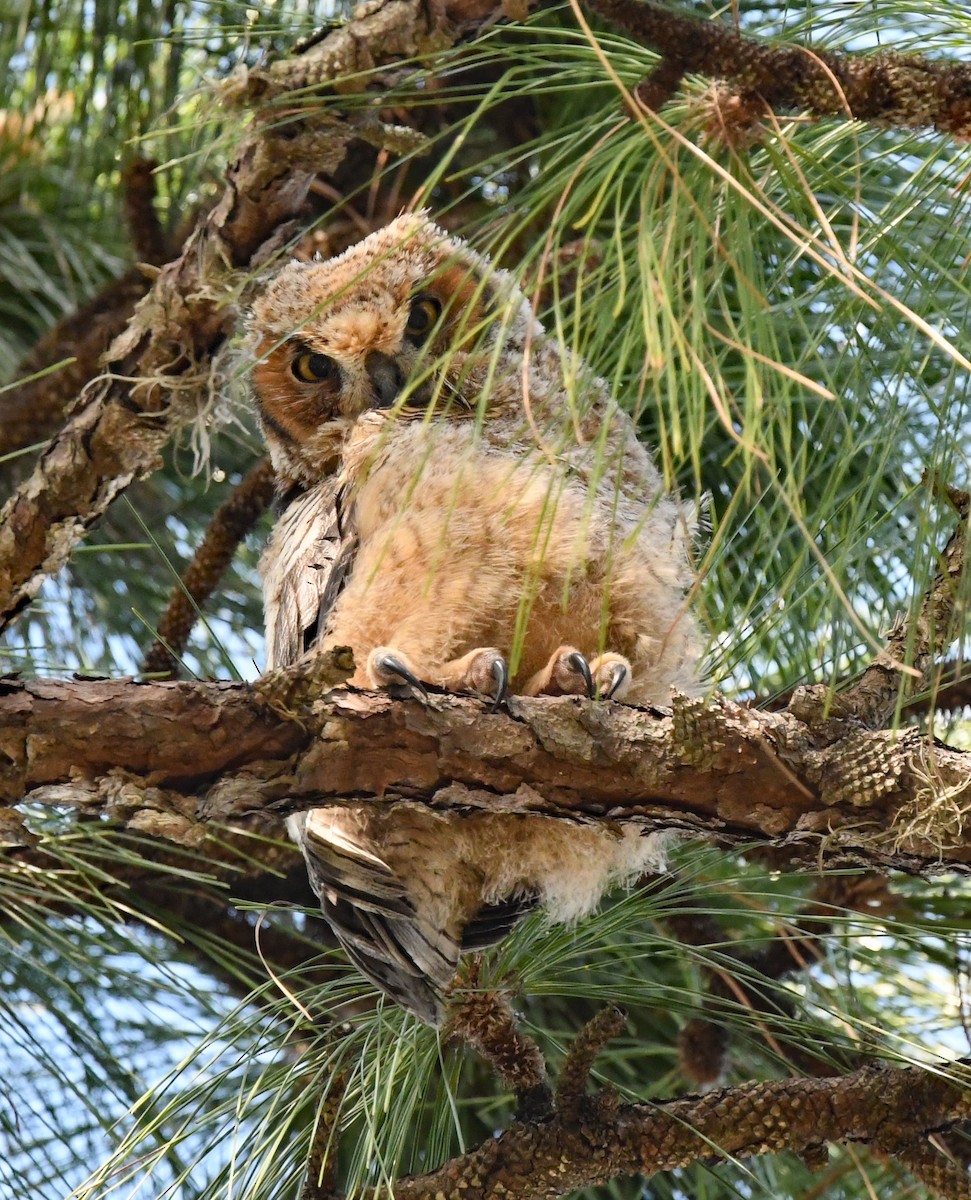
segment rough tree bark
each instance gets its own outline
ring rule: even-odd
[[[239,288],[286,240],[316,173],[334,171],[354,140],[403,148],[422,140],[414,130],[385,126],[371,107],[342,113],[326,106],[306,111],[299,121],[281,122],[272,101],[294,90],[340,85],[341,77],[446,47],[501,11],[497,5],[459,0],[432,9],[421,0],[392,0],[361,10],[356,20],[295,58],[236,78],[223,90],[226,105],[260,104],[258,120],[228,169],[224,194],[189,236],[179,257],[165,266],[124,331],[108,349],[102,376],[87,387],[74,413],[41,456],[33,472],[0,511],[0,631],[30,602],[45,578],[60,569],[81,537],[133,481],[159,467],[162,448],[179,429],[198,418],[211,398],[213,358],[235,326]],[[360,76],[344,91],[364,88]]]
[[[914,729],[870,731],[855,721],[828,720],[814,728],[790,712],[762,713],[715,696],[707,702],[681,697],[669,713],[579,699],[512,699],[503,713],[474,698],[433,696],[428,703],[335,687],[347,665],[337,656],[302,669],[268,676],[256,684],[5,680],[0,683],[0,800],[9,805],[22,800],[103,812],[128,826],[191,846],[207,839],[207,825],[264,822],[269,816],[325,803],[408,800],[440,809],[484,808],[679,830],[727,845],[767,840],[801,863],[850,863],[914,871],[971,870],[967,814],[971,806],[971,754],[945,747]]]
[[[425,803],[434,808],[485,808],[652,828],[671,828],[731,845],[767,841],[793,864],[845,863],[923,871],[971,869],[971,846],[964,815],[971,799],[971,755],[938,745],[914,731],[871,731],[851,720],[835,738],[832,719],[805,723],[791,712],[762,713],[722,700],[678,700],[670,713],[570,698],[512,699],[505,714],[474,698],[433,696],[426,702],[340,687],[351,666],[345,654],[336,652],[302,668],[271,674],[255,685],[5,680],[0,683],[0,802],[10,807],[23,800],[110,817],[123,828],[206,853],[215,870],[232,849],[232,833],[282,833],[281,814],[322,802]],[[625,1174],[654,1174],[715,1153],[740,1157],[783,1149],[806,1152],[829,1142],[862,1141],[899,1160],[943,1197],[967,1197],[967,1178],[937,1151],[938,1137],[971,1115],[967,1074],[961,1064],[941,1064],[937,1071],[870,1069],[832,1079],[794,1078],[647,1105],[621,1104],[610,1094],[582,1095],[596,1044],[563,1069],[555,1112],[521,1124],[426,1175],[396,1182],[396,1197],[554,1197]],[[11,807],[0,809],[0,842],[30,855],[33,839]],[[308,1185],[307,1196],[332,1195]]]
[[[519,1200],[548,1200],[625,1175],[651,1176],[710,1156],[744,1158],[785,1149],[804,1153],[833,1142],[859,1141],[872,1143],[893,1154],[927,1142],[927,1135],[971,1115],[971,1078],[963,1064],[952,1064],[953,1074],[940,1076],[917,1069],[866,1068],[836,1080],[791,1079],[743,1085],[661,1103],[620,1104],[608,1094],[582,1100],[576,1114],[559,1114],[547,1123],[518,1123],[476,1149],[430,1173],[395,1181],[394,1200],[490,1200],[514,1196]],[[955,1198],[970,1195],[968,1179],[938,1156],[935,1182],[942,1193]],[[373,1200],[386,1193],[375,1191],[366,1194]]]

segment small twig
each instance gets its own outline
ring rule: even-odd
[[[552,1095],[545,1062],[538,1044],[521,1030],[508,998],[504,993],[494,990],[474,990],[476,969],[473,963],[467,970],[469,978],[459,979],[450,991],[451,1002],[445,1033],[467,1043],[494,1069],[503,1085],[516,1095],[518,1119],[533,1122],[545,1120],[553,1111]]]
[[[684,67],[673,58],[663,57],[655,68],[635,89],[635,96],[645,107],[655,111],[674,98],[684,78]]]
[[[934,660],[952,641],[961,611],[960,582],[965,567],[971,495],[951,487],[935,487],[935,492],[946,496],[959,520],[941,555],[939,570],[923,598],[919,612],[911,621],[899,621],[887,637],[885,648],[846,690],[834,695],[825,685],[796,688],[787,709],[809,726],[818,727],[823,718],[842,720],[851,717],[874,730],[885,724],[897,705],[901,687],[901,663],[909,656],[918,679],[910,690],[922,688],[928,679]]]
[[[902,662],[910,645],[913,666],[925,679],[936,654],[946,647],[953,638],[955,616],[958,605],[959,584],[965,563],[971,495],[953,488],[935,489],[943,492],[954,509],[958,522],[942,553],[938,572],[923,599],[920,610],[913,622],[900,622],[887,638],[886,656],[881,655],[839,699],[841,710],[852,712],[873,728],[883,724],[892,712],[897,700],[900,682],[899,675],[889,664],[888,659]]]
[[[336,1189],[339,1110],[347,1084],[346,1074],[342,1072],[330,1080],[318,1108],[304,1183],[299,1200],[336,1200],[339,1195]]]
[[[218,585],[244,537],[254,526],[271,502],[274,492],[275,477],[269,458],[262,458],[246,475],[230,496],[217,510],[197,551],[179,581],[158,624],[157,639],[145,655],[143,673],[177,677],[180,657],[201,609]]]
[[[568,1124],[574,1124],[580,1119],[586,1088],[595,1060],[610,1040],[617,1036],[626,1023],[627,1014],[617,1006],[608,1006],[595,1015],[578,1033],[566,1056],[558,1077],[555,1095],[555,1108],[559,1119]]]
[[[695,1017],[688,1020],[679,1032],[677,1044],[680,1070],[692,1083],[705,1086],[715,1084],[723,1078],[731,1045],[731,1037],[728,1024],[701,1017]]]

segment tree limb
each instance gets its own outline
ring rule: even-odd
[[[971,665],[962,659],[955,657],[938,663],[930,674],[930,681],[926,689],[911,698],[904,700],[902,711],[908,717],[932,713],[952,713],[971,706]],[[798,688],[806,685],[800,684],[772,694],[758,697],[748,702],[751,707],[775,710],[786,709]],[[839,691],[853,681],[854,676],[838,680],[831,690]]]
[[[670,712],[573,699],[512,699],[507,712],[493,712],[475,698],[434,695],[428,704],[338,687],[348,668],[338,655],[318,657],[310,666],[268,675],[255,686],[231,683],[138,683],[131,681],[0,681],[0,802],[29,801],[105,813],[130,827],[187,845],[201,844],[211,823],[277,830],[278,814],[323,804],[410,800],[440,809],[527,812],[649,829],[674,828],[727,845],[767,839],[793,861],[861,864],[878,869],[971,871],[971,840],[966,827],[971,798],[971,755],[941,745],[913,730],[869,731],[848,720],[837,737],[829,720],[823,739],[791,713],[759,713],[715,696],[708,702],[680,697]]]
[[[203,411],[213,355],[233,326],[231,271],[247,264],[269,235],[301,207],[311,178],[310,162],[332,159],[336,149],[318,136],[250,138],[230,168],[225,195],[188,240],[181,257],[164,267],[149,294],[140,302],[125,333],[113,342],[103,379],[42,455],[35,470],[0,512],[0,629],[33,598],[45,577],[62,566],[76,542],[130,483],[154,469],[169,435]]]
[[[958,636],[966,620],[961,584],[965,566],[971,498],[967,492],[950,487],[942,489],[957,518],[956,526],[940,556],[938,571],[924,596],[919,610],[910,621],[899,621],[889,635],[884,649],[864,672],[844,691],[827,699],[822,694],[826,689],[805,689],[790,702],[791,709],[799,703],[806,712],[808,697],[812,691],[825,709],[854,717],[874,729],[885,724],[893,712],[902,688],[900,664],[909,660],[922,683],[927,680],[937,656]]]
[[[818,114],[833,115],[904,128],[934,128],[962,141],[971,137],[971,63],[940,61],[892,51],[849,55],[765,42],[738,33],[718,20],[705,20],[675,12],[649,0],[589,0],[590,7],[660,53],[661,63],[636,92],[650,108],[657,108],[672,97],[685,73],[696,73],[727,81],[741,94],[745,120],[755,117],[757,106],[749,112],[745,102],[752,99],[777,111],[804,108]]]
[[[179,661],[200,611],[215,590],[230,564],[241,542],[256,524],[273,499],[275,487],[275,476],[269,457],[263,457],[251,468],[214,515],[204,536],[187,568],[183,572],[158,623],[156,637],[143,660],[143,673],[178,677]]]
[[[20,364],[15,375],[25,381],[5,390],[0,408],[0,456],[9,455],[45,440],[60,426],[80,390],[99,373],[100,358],[112,340],[123,331],[137,303],[151,287],[146,274],[140,267],[132,267],[119,278],[111,281],[72,314],[58,321],[38,342]],[[155,212],[155,162],[137,157],[127,164],[122,176],[124,206],[134,251],[140,264],[161,267],[174,253]]]
[[[442,1200],[477,1200],[513,1196],[520,1200],[548,1200],[625,1175],[649,1176],[713,1156],[742,1158],[783,1150],[799,1152],[833,1142],[879,1142],[880,1148],[891,1153],[896,1145],[911,1154],[915,1135],[940,1129],[971,1114],[971,1090],[965,1065],[954,1063],[939,1072],[921,1069],[868,1067],[838,1079],[789,1079],[743,1085],[679,1099],[641,1104],[619,1104],[601,1096],[588,1101],[577,1121],[557,1117],[541,1125],[516,1124],[472,1151],[443,1165],[438,1171],[395,1181],[395,1200],[418,1200],[432,1195]]]

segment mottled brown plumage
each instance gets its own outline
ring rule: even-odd
[[[256,397],[274,464],[290,499],[264,557],[268,666],[280,666],[337,644],[354,649],[357,687],[381,687],[404,680],[455,690],[536,695],[594,692],[641,703],[666,702],[673,687],[692,690],[696,653],[696,627],[686,605],[693,512],[664,491],[660,477],[629,419],[594,376],[543,332],[511,277],[420,215],[406,215],[328,263],[292,264],[279,272],[255,305],[251,323]],[[543,903],[554,920],[573,919],[594,906],[607,885],[658,864],[656,838],[509,814],[444,815],[400,804],[391,810],[362,806],[319,809],[291,820],[325,913],[352,959],[377,984],[427,1022],[441,1019],[441,997],[462,951],[497,940],[534,903]]]

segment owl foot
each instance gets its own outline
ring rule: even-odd
[[[401,653],[389,647],[377,647],[368,654],[366,671],[372,685],[376,688],[384,688],[403,682],[413,689],[421,698],[428,700],[428,693],[409,660]]]
[[[594,696],[594,684],[590,666],[581,652],[570,646],[561,646],[552,656],[544,668],[529,679],[521,693],[527,696],[550,695],[585,695],[591,698]]]
[[[475,649],[460,658],[448,662],[441,668],[437,682],[450,691],[473,691],[493,699],[492,711],[496,711],[507,695],[509,676],[508,666],[502,654],[496,648],[489,647]]]
[[[632,669],[629,660],[619,654],[607,652],[592,660],[589,665],[597,698],[619,700],[630,688],[632,681]]]

